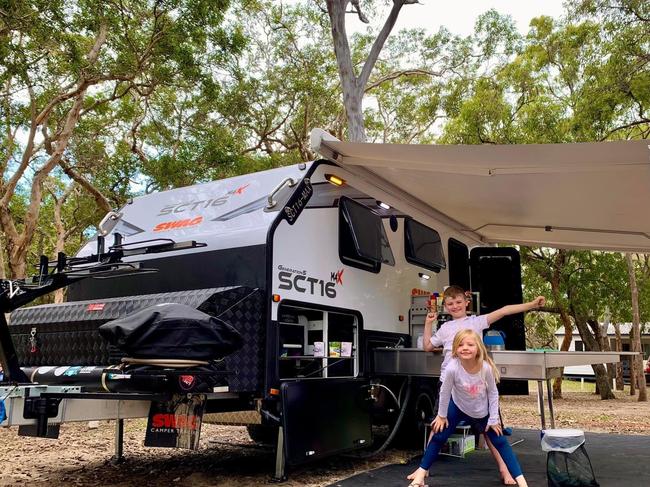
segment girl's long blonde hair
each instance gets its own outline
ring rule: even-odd
[[[500,379],[500,376],[495,364],[488,354],[487,350],[481,337],[474,331],[470,329],[466,329],[458,332],[454,338],[452,348],[452,356],[458,358],[457,350],[464,338],[473,338],[477,345],[477,358],[481,363],[484,361],[488,363],[492,370],[496,382],[498,383]]]

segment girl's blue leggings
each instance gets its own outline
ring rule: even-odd
[[[452,400],[450,400],[447,414],[448,426],[442,431],[432,436],[421,462],[420,467],[428,471],[438,455],[440,450],[451,434],[455,431],[457,424],[461,421],[466,421],[467,423],[480,428],[479,431],[484,432],[487,425],[488,416],[479,419],[470,417],[458,408]],[[507,439],[503,435],[499,436],[491,429],[486,433],[492,443],[498,451],[505,463],[511,475],[515,478],[523,474],[518,461]]]

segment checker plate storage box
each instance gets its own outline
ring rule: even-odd
[[[108,321],[126,316],[141,309],[160,303],[178,303],[193,307],[227,322],[236,328],[244,337],[244,346],[225,359],[227,370],[231,372],[228,382],[231,392],[254,392],[260,390],[262,383],[262,367],[264,358],[265,328],[263,323],[264,311],[264,299],[260,290],[239,286],[237,287],[213,288],[125,297],[42,305],[19,309],[12,313],[10,319],[10,330],[21,366],[66,365],[107,365],[119,362],[122,354],[99,335],[98,327]]]

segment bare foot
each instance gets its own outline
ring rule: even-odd
[[[419,469],[407,476],[408,481],[409,480],[413,480],[416,476],[420,468],[417,468]],[[424,476],[425,478],[429,476],[429,472],[427,471],[426,470]]]
[[[428,473],[427,471],[419,467],[418,469],[406,477],[409,480],[411,480],[410,486],[416,487],[424,487],[425,485],[424,480]]]
[[[518,486],[521,487],[528,487],[528,485],[523,475],[520,475],[515,479]]]
[[[511,475],[508,470],[506,470],[500,472],[501,477],[503,485],[517,485],[517,483],[513,477]]]

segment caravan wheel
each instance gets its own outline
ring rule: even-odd
[[[420,437],[424,439],[425,432],[428,433],[428,427],[436,416],[437,396],[430,388],[426,387],[419,391],[415,404],[417,433],[418,433]]]
[[[276,444],[278,435],[278,426],[271,426],[263,424],[250,424],[246,426],[249,435],[252,440],[258,443],[269,444]]]
[[[428,429],[427,427],[435,416],[437,401],[437,393],[433,391],[437,388],[424,384],[420,384],[413,390],[409,405],[397,436],[396,441],[399,446],[419,449],[423,447],[425,440],[424,436]]]

